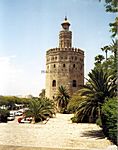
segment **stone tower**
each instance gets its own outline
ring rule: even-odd
[[[50,49],[46,52],[46,97],[51,98],[49,99],[54,99],[57,93],[59,85],[60,86],[65,86],[68,91],[70,94],[71,95],[78,90],[79,90],[84,83],[84,52],[78,48],[73,48],[72,45],[72,33],[69,29],[70,24],[66,16],[65,19],[61,25],[62,25],[62,29],[59,34],[59,47]]]

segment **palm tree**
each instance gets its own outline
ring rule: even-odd
[[[96,63],[100,63],[104,60],[104,56],[102,55],[97,55],[95,58]]]
[[[57,105],[59,109],[59,112],[64,113],[67,111],[67,107],[69,100],[70,97],[66,88],[62,86],[61,85],[58,89],[57,98],[56,96]]]
[[[100,118],[101,114],[101,107],[102,105],[105,101],[108,96],[109,98],[115,96],[116,92],[115,93],[116,88],[116,84],[113,83],[116,81],[116,78],[112,78],[112,76],[110,76],[101,68],[99,69],[95,68],[92,72],[88,74],[89,78],[90,78],[87,83],[84,87],[84,88],[79,91],[81,96],[84,97],[83,101],[79,104],[77,110],[75,114],[76,119],[77,117],[77,122],[89,121],[90,122],[95,122],[97,118]]]
[[[53,115],[54,113],[55,115],[54,103],[48,99],[47,98],[45,99],[32,99],[29,105],[29,110],[25,113],[26,117],[32,117],[35,123],[36,122],[42,121],[44,120],[48,118],[48,117],[52,117]]]

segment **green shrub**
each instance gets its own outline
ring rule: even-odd
[[[73,94],[67,106],[67,108],[68,112],[72,113],[76,113],[77,109],[78,109],[78,107],[80,104],[85,98],[85,96],[81,96],[80,93],[80,91],[77,91],[77,92]]]
[[[78,118],[75,116],[71,118],[71,119],[73,123],[77,123],[78,122]]]
[[[0,109],[0,122],[7,122],[7,118],[9,115],[9,111],[4,109]]]
[[[117,109],[118,103],[116,96],[115,98],[107,99],[109,100],[105,102],[102,107],[102,113],[101,117],[102,121],[102,125],[104,134],[112,141],[116,144],[117,144],[117,119],[118,113]]]

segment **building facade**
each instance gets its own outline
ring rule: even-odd
[[[70,95],[71,95],[78,90],[79,90],[84,83],[84,51],[78,48],[73,48],[72,45],[72,33],[69,29],[70,24],[66,16],[65,19],[62,23],[62,29],[59,33],[59,47],[50,49],[46,52],[46,97],[51,98],[49,99],[54,99],[56,96],[59,86],[65,86],[68,91]]]

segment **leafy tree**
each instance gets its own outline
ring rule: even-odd
[[[35,99],[31,100],[30,104],[29,105],[29,110],[25,112],[26,117],[33,117],[34,121],[37,122],[45,120],[47,117],[52,117],[53,115],[54,113],[55,115],[55,107],[53,102],[46,98],[47,99],[42,99],[38,98],[40,99]]]
[[[109,24],[109,25],[111,28],[110,32],[111,31],[112,32],[112,36],[113,38],[116,37],[117,33],[118,23],[118,17],[116,17],[114,22]]]
[[[66,88],[62,86],[61,85],[58,89],[58,92],[56,98],[58,109],[59,107],[59,112],[64,113],[66,113],[67,109],[67,107],[69,100],[70,97],[68,92]]]
[[[105,0],[106,5],[105,3],[106,11],[109,12],[114,12],[112,13],[118,12],[118,7],[117,2],[118,4],[117,0]],[[103,0],[98,0],[101,1]]]
[[[117,130],[118,132],[117,127],[117,120],[118,112],[117,110],[118,102],[116,97],[113,98],[109,99],[107,99],[109,100],[105,102],[102,107],[102,117],[101,115],[102,121],[102,125],[104,134],[111,140],[116,144],[117,144]]]
[[[118,41],[116,35],[117,37],[118,22],[118,17],[116,17],[113,23],[110,23],[109,25],[111,29],[110,30],[112,34],[112,43],[107,45],[102,48],[101,48],[104,52],[105,50],[106,56],[108,51],[109,51],[113,53],[114,54],[110,54],[112,55],[107,59],[106,58],[107,62],[103,62],[105,63],[103,65],[107,67],[106,69],[108,68],[109,70],[110,66],[112,71],[109,71],[108,69],[108,71],[113,73],[114,75],[115,76],[116,76],[117,68],[117,58],[118,60],[117,55],[118,55],[117,51],[117,47]],[[107,12],[114,13],[118,12],[118,1],[116,0],[105,0],[106,13]],[[110,57],[110,61],[107,60],[109,59]],[[111,68],[111,64],[113,65]],[[103,0],[98,0],[101,1]],[[107,58],[107,56],[105,57]]]

